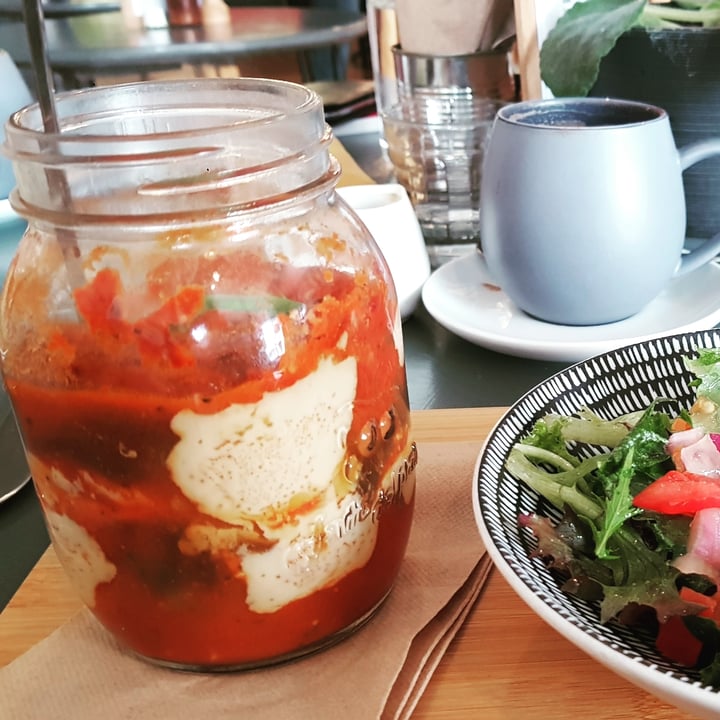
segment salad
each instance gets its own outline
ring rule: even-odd
[[[720,349],[705,349],[682,361],[694,376],[695,400],[690,408],[676,410],[671,398],[657,398],[646,410],[606,420],[586,409],[573,416],[549,414],[537,421],[529,434],[513,446],[506,461],[507,471],[538,493],[552,506],[548,513],[523,513],[518,518],[519,527],[528,529],[536,540],[534,551],[561,580],[563,591],[588,601],[598,601],[601,622],[615,621],[652,632],[658,652],[675,663],[699,671],[701,681],[720,690]]]

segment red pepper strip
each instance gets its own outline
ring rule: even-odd
[[[171,297],[155,312],[140,321],[141,324],[155,325],[166,329],[184,325],[193,320],[203,310],[205,302],[205,290],[197,284],[185,287],[175,295]]]
[[[636,507],[649,511],[671,515],[693,515],[700,510],[708,508],[720,508],[720,478],[713,477],[675,470],[671,470],[656,480],[635,496],[633,503]]]
[[[665,623],[660,625],[656,640],[656,647],[663,656],[686,667],[692,667],[697,664],[702,648],[702,642],[690,632],[681,616],[671,616]],[[681,598],[690,602],[703,605],[707,608],[698,614],[702,617],[713,617],[717,603],[716,598],[707,596],[686,587],[682,587],[679,592]]]
[[[701,641],[692,634],[685,624],[682,616],[674,615],[660,625],[655,643],[658,651],[666,658],[686,667],[693,667],[698,661],[702,647]]]
[[[74,299],[79,313],[85,320],[93,332],[106,332],[115,334],[126,328],[126,323],[120,318],[120,309],[115,302],[122,288],[119,277],[116,271],[109,269],[104,269],[99,272],[89,284],[74,291]]]
[[[710,596],[703,594],[688,587],[684,586],[680,588],[679,594],[682,599],[698,605],[704,605],[706,609],[700,612],[698,616],[705,617],[713,617],[717,606],[717,595]]]
[[[190,286],[182,289],[177,295],[172,297],[154,313],[134,324],[133,331],[144,356],[156,359],[167,358],[174,367],[191,366],[194,362],[194,358],[188,347],[184,346],[178,341],[177,334],[203,310],[205,303],[205,293],[201,286]]]
[[[191,351],[179,342],[177,334],[204,309],[205,297],[203,288],[199,286],[188,286],[169,299],[155,312],[131,326],[122,317],[118,298],[122,292],[122,286],[118,273],[110,269],[102,269],[88,285],[75,291],[74,296],[78,311],[93,332],[100,334],[111,334],[117,341],[126,342],[133,337],[145,359],[153,361],[166,360],[176,367],[193,365],[194,360]]]
[[[692,425],[685,419],[680,417],[673,418],[670,428],[671,432],[677,432],[691,429]]]

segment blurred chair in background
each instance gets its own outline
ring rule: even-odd
[[[347,79],[352,49],[348,43],[342,45],[316,49],[308,52],[309,73],[313,81],[333,80],[337,81]],[[365,11],[365,0],[292,0],[290,4],[302,5],[310,7],[338,9],[356,13]]]
[[[140,28],[136,37],[124,27],[114,33],[112,29],[123,17],[121,11],[108,12],[107,7],[117,7],[115,0],[45,0],[48,7],[67,4],[82,9],[81,17],[70,17],[65,10],[61,16],[48,18],[48,45],[54,48],[53,73],[56,91],[118,81],[123,75],[133,74],[144,80],[151,73],[192,73],[204,77],[210,68],[212,76],[228,74],[257,75],[306,82],[344,82],[349,77],[370,77],[369,67],[365,70],[358,61],[368,34],[357,33],[362,26],[364,0],[224,0],[249,17],[252,27],[245,31],[245,22],[237,21],[229,38],[222,29],[205,34],[201,29],[197,40],[192,32],[166,36],[168,31]],[[22,0],[0,0],[0,47],[9,53],[30,87],[34,88],[28,41],[24,24]],[[194,48],[212,47],[212,55],[199,57]],[[275,7],[281,16],[277,17],[278,37],[273,37]],[[249,52],[243,49],[243,32],[252,48]],[[225,46],[226,42],[241,51],[234,54]],[[113,58],[112,69],[104,61],[111,53]],[[337,34],[343,38],[332,44],[332,38]],[[313,42],[328,42],[329,37],[331,44],[319,46]],[[108,44],[103,44],[103,36],[108,35]],[[268,47],[262,45],[266,34]],[[288,54],[295,62],[286,62]],[[284,49],[284,36],[288,40]]]
[[[0,50],[0,111],[0,144],[4,142],[5,132],[4,127],[7,120],[11,114],[33,101],[33,97],[26,82],[9,54],[5,50]],[[0,153],[0,200],[8,197],[10,191],[15,184],[10,160]]]
[[[2,287],[7,269],[26,226],[26,221],[13,211],[7,198],[15,183],[11,160],[0,153],[0,289]],[[9,54],[5,50],[0,50],[0,145],[5,141],[5,124],[9,116],[34,100],[24,79]]]
[[[352,47],[349,43],[298,52],[298,59],[303,81],[307,82],[328,81],[338,81],[347,79],[352,55]],[[226,0],[227,5],[231,7],[252,6],[279,6],[325,8],[337,10],[343,10],[354,13],[365,13],[365,0]],[[366,56],[361,43],[360,52],[361,56]],[[369,73],[369,58],[367,61]]]
[[[11,57],[15,67],[19,70],[27,84],[34,88],[34,79],[30,62],[30,53],[26,35],[22,5],[21,0],[0,0],[0,48]]]

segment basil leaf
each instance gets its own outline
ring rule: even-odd
[[[229,312],[264,313],[271,315],[288,314],[293,310],[303,307],[302,303],[280,296],[267,295],[208,295],[205,301],[205,310],[215,310]]]

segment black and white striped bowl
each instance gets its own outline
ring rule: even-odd
[[[535,512],[557,518],[557,513],[533,491],[511,476],[503,466],[513,444],[530,431],[536,420],[550,412],[570,415],[586,406],[607,419],[626,413],[644,409],[656,398],[674,398],[674,409],[690,406],[695,395],[689,384],[694,377],[684,368],[683,356],[694,356],[697,348],[720,347],[720,329],[667,336],[631,345],[583,361],[547,379],[518,400],[499,421],[488,436],[477,461],[473,486],[473,507],[480,534],[497,568],[522,599],[543,619],[574,644],[610,669],[660,698],[700,717],[720,717],[720,693],[702,684],[697,675],[665,660],[655,651],[652,638],[612,622],[602,625],[599,620],[599,608],[594,604],[581,601],[562,592],[557,581],[538,558],[531,557],[534,541],[530,530],[518,528],[518,514]]]

